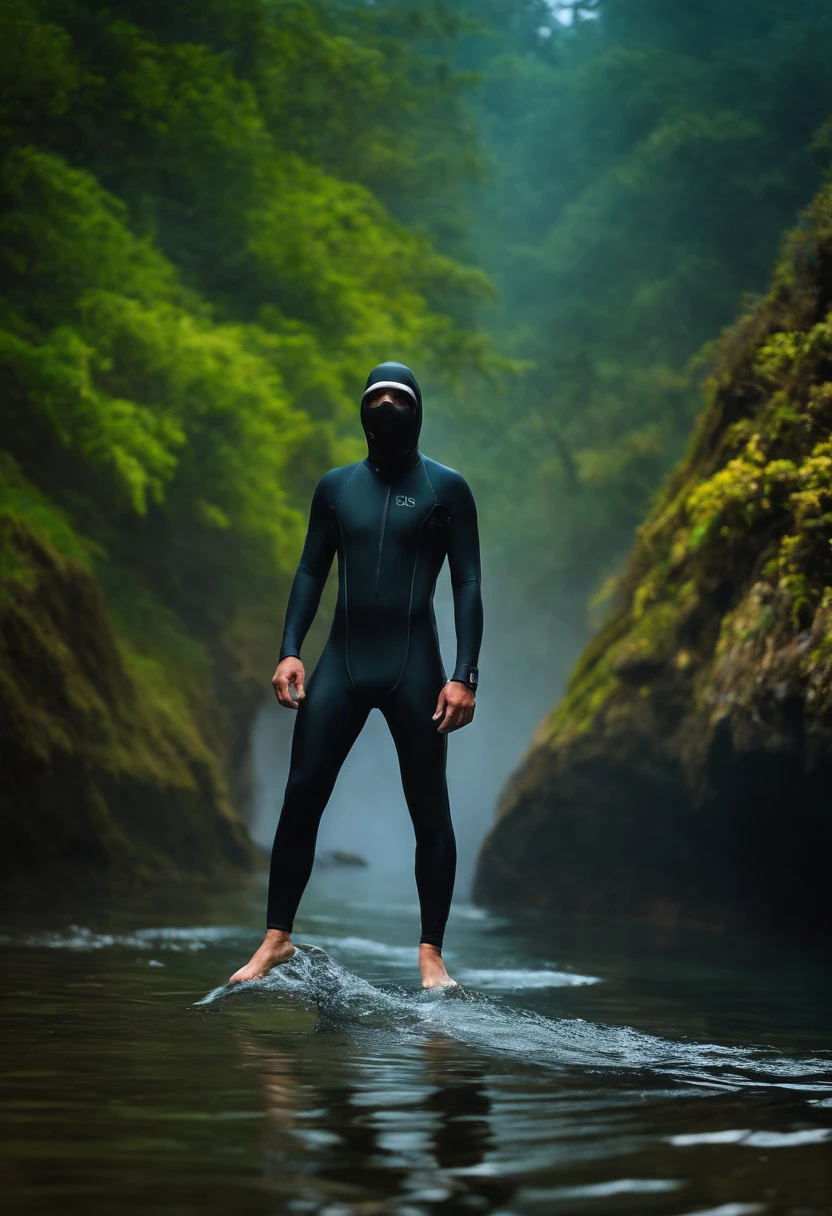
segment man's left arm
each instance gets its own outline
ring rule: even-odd
[[[457,475],[449,497],[450,513],[449,517],[448,557],[454,604],[454,614],[457,646],[455,668],[449,681],[442,689],[434,719],[445,713],[438,730],[449,731],[467,724],[473,717],[478,676],[479,653],[482,640],[484,619],[481,589],[481,565],[477,509],[473,494],[468,484],[461,475]]]

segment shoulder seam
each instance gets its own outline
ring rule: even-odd
[[[349,483],[352,478],[358,470],[361,462],[357,462],[355,466],[350,474],[343,483],[335,496],[335,497],[330,505],[334,509],[341,494]]]
[[[425,462],[423,458],[422,465],[434,501],[435,506],[440,500],[438,499]]]
[[[427,464],[423,462],[424,468],[436,502],[452,507],[454,490],[456,486],[471,488],[461,472],[448,466],[438,465],[442,471],[442,483],[448,485],[448,493],[437,494],[435,488],[427,470]]]

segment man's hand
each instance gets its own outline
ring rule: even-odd
[[[288,656],[278,663],[272,682],[278,701],[285,707],[297,710],[299,700],[305,697],[304,683],[305,675],[304,665],[299,657]],[[290,692],[290,687],[293,683],[296,688],[298,701],[293,699]]]
[[[436,710],[432,720],[440,719],[438,733],[447,733],[468,724],[474,717],[476,691],[459,681],[448,680],[440,691]]]

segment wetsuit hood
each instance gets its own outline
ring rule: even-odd
[[[393,473],[414,466],[421,457],[418,444],[422,423],[422,400],[421,391],[413,373],[406,365],[393,361],[378,364],[369,374],[361,399],[361,420],[368,445],[368,461],[378,472]],[[388,402],[370,409],[366,403],[372,392],[382,388],[398,389],[412,399],[412,408],[405,410]]]

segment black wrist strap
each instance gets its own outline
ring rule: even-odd
[[[473,690],[477,690],[479,676],[478,667],[473,665],[469,665],[465,667],[456,669],[451,679],[455,681],[461,682]]]

